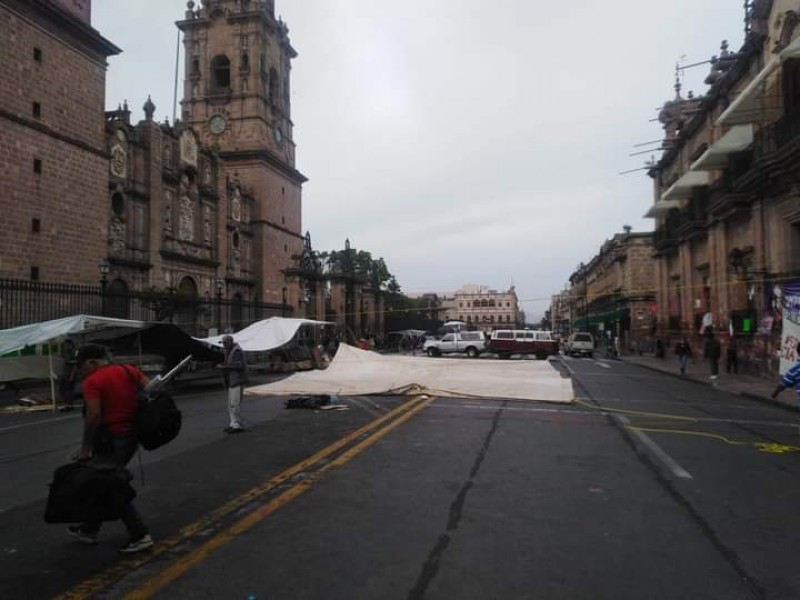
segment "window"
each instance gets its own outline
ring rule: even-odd
[[[249,71],[249,57],[248,53],[244,52],[243,52],[241,56],[241,59],[240,70],[245,72]]]
[[[30,271],[30,279],[34,281],[38,281],[40,275],[38,266],[31,266]]]
[[[273,67],[269,72],[269,103],[276,103],[278,99],[279,95],[279,86],[278,73]]]
[[[34,47],[33,50],[33,57],[35,62],[40,63],[42,62],[42,51],[40,48]]]
[[[111,204],[113,213],[118,216],[122,216],[124,212],[125,205],[124,198],[123,194],[119,192],[115,192],[112,196],[112,200]]]
[[[455,335],[451,333],[444,336],[441,341],[444,342],[453,342],[455,338]]]
[[[40,219],[36,218],[32,218],[31,231],[34,232],[40,232],[41,230],[41,223]]]
[[[511,331],[498,331],[495,335],[496,340],[497,339],[513,339],[515,334]]]
[[[36,102],[32,102],[32,113],[35,118],[40,118],[41,116],[41,107],[40,103]]]
[[[515,332],[515,338],[518,339],[525,339],[526,337],[526,332],[522,331],[519,331]]]
[[[212,88],[217,90],[230,88],[230,60],[224,55],[218,55],[211,60],[211,82]]]
[[[191,69],[191,74],[194,75],[199,75],[200,73],[200,63],[199,58],[196,56],[192,58]]]
[[[37,158],[34,158],[33,163],[33,172],[37,174],[41,174],[42,172],[42,160]]]

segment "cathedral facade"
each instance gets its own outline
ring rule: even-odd
[[[116,110],[104,111],[106,59],[120,50],[90,26],[91,1],[43,0],[0,0],[3,49],[17,67],[0,95],[0,116],[5,122],[3,140],[2,209],[12,225],[0,243],[0,283],[15,292],[39,290],[16,283],[49,282],[73,286],[101,284],[102,302],[79,304],[65,288],[57,305],[26,316],[21,310],[5,321],[30,322],[84,311],[145,320],[169,318],[198,334],[215,327],[238,329],[259,318],[276,315],[333,320],[342,323],[349,337],[382,334],[382,301],[380,292],[352,272],[332,273],[317,258],[308,233],[302,234],[301,188],[306,179],[296,168],[290,89],[291,60],[297,56],[284,23],[275,17],[273,0],[190,0],[177,26],[183,34],[185,73],[180,118],[171,123],[154,121],[155,105],[147,98],[142,122],[133,123],[127,101]]]

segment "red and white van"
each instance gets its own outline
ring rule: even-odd
[[[533,354],[539,359],[545,359],[549,356],[558,354],[558,342],[553,339],[549,331],[525,330],[498,330],[492,331],[489,342],[488,351],[497,354],[499,358],[507,358],[513,354]]]

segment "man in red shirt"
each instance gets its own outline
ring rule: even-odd
[[[101,461],[111,461],[122,467],[126,466],[137,450],[138,444],[135,431],[135,416],[138,405],[138,384],[145,387],[150,381],[140,370],[133,366],[110,363],[106,348],[96,344],[87,344],[79,349],[77,356],[77,368],[83,377],[83,391],[85,410],[84,428],[81,448],[76,458],[80,461],[92,458]],[[130,542],[119,551],[126,553],[140,552],[153,546],[153,541],[137,510],[131,502],[125,506],[121,518],[130,536]],[[68,533],[88,546],[96,544],[101,521],[94,521],[68,527]]]

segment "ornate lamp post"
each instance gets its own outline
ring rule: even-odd
[[[220,278],[215,280],[215,284],[217,297],[217,327],[219,332],[221,330],[222,322],[222,296],[223,290],[225,286],[225,280]]]
[[[101,277],[100,281],[101,291],[101,316],[105,316],[106,312],[106,293],[108,281],[108,277],[110,270],[110,265],[105,259],[98,264],[98,269]]]

